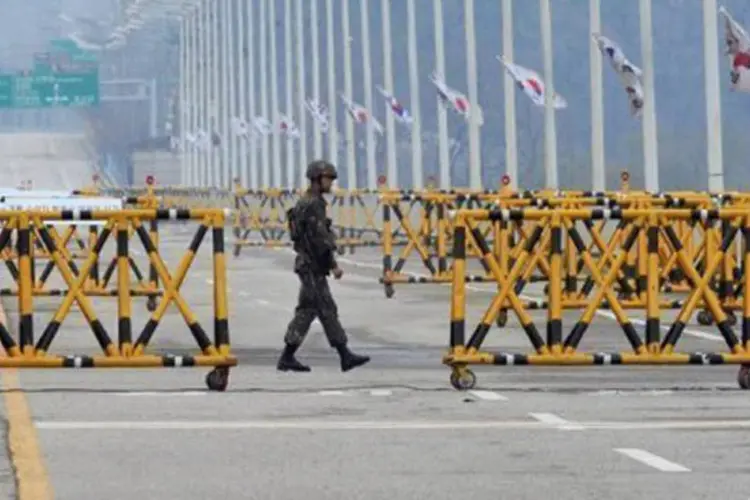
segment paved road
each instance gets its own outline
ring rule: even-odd
[[[748,498],[750,450],[741,437],[750,425],[750,394],[736,390],[734,367],[659,368],[480,368],[478,390],[460,394],[448,386],[448,370],[438,362],[448,340],[449,287],[440,285],[399,286],[395,298],[387,300],[376,280],[380,257],[372,250],[341,258],[348,275],[332,285],[355,350],[372,354],[372,364],[343,375],[317,324],[299,356],[314,366],[312,374],[278,374],[273,365],[297,294],[291,254],[284,250],[244,250],[240,258],[228,258],[232,341],[242,365],[232,371],[229,390],[222,394],[205,392],[202,370],[22,371],[20,380],[30,407],[48,476],[57,499],[216,498],[400,499],[461,497],[474,499],[605,498],[706,498],[743,499]],[[209,246],[202,250],[184,288],[186,299],[207,329],[212,328]],[[53,347],[53,352],[95,352],[94,341],[78,311],[72,311]],[[154,349],[195,349],[180,317],[173,310],[155,335]],[[586,343],[597,350],[624,347],[623,334],[606,313],[598,316]],[[682,349],[710,351],[723,347],[713,329],[691,325]],[[525,352],[529,346],[514,320],[504,331],[493,330],[488,344]],[[173,269],[192,235],[173,229],[165,231],[161,246]],[[475,286],[469,297],[469,317],[475,322],[489,302],[491,286]],[[115,300],[97,298],[96,305],[108,328],[115,332]],[[39,333],[60,299],[38,300],[36,326]],[[141,303],[134,318],[136,330],[146,322],[147,315]],[[543,332],[544,311],[532,312]],[[15,321],[14,303],[6,301],[7,314]],[[575,313],[570,312],[565,323],[571,326]]]

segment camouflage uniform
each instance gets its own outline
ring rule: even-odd
[[[320,190],[310,189],[288,213],[296,257],[294,269],[301,283],[295,315],[289,324],[284,339],[286,345],[277,365],[278,370],[310,371],[309,367],[302,364],[294,357],[295,353],[306,337],[312,322],[316,317],[320,320],[330,345],[338,351],[341,361],[341,370],[346,371],[369,362],[370,357],[353,354],[347,347],[347,336],[339,320],[337,307],[328,284],[328,275],[337,267],[335,259],[336,245],[336,236],[330,228],[330,221],[326,216],[326,202]],[[307,176],[311,182],[321,182],[322,177],[336,178],[336,168],[327,162],[317,161],[308,165]]]
[[[337,306],[331,293],[327,277],[336,266],[335,257],[336,246],[334,233],[329,229],[326,216],[326,201],[321,195],[306,193],[298,202],[295,209],[297,219],[301,225],[300,231],[305,233],[306,242],[295,242],[294,248],[297,254],[294,268],[301,282],[295,315],[289,325],[285,338],[286,344],[301,345],[315,317],[319,318],[331,347],[347,343],[347,336],[338,318]]]

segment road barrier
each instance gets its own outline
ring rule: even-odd
[[[181,210],[171,209],[135,209],[124,210],[0,211],[0,220],[5,224],[0,236],[0,251],[4,251],[14,234],[17,240],[16,289],[5,294],[18,297],[19,315],[18,343],[11,335],[6,325],[0,323],[0,342],[8,355],[0,358],[0,367],[43,368],[168,367],[215,366],[205,379],[210,390],[224,390],[228,383],[228,368],[236,365],[236,359],[230,353],[224,239],[225,211],[214,209]],[[213,297],[214,341],[210,339],[179,290],[206,234],[210,229],[213,239]],[[61,291],[62,301],[37,341],[34,336],[34,308],[35,284],[32,270],[31,239],[32,231],[38,234],[53,264],[69,289]],[[163,285],[163,294],[140,334],[134,342],[131,322],[132,300],[138,293],[131,288],[130,278],[131,262],[129,243],[131,233],[137,235],[159,280]],[[110,294],[117,298],[117,344],[112,340],[95,310],[89,294],[84,292],[84,287],[101,255],[109,238],[114,233],[116,241],[116,288]],[[175,304],[201,352],[194,355],[164,355],[148,354],[146,350],[171,302]],[[191,243],[174,272],[170,272],[145,224],[150,222],[167,220],[198,221],[199,225]],[[49,354],[50,346],[74,304],[78,305],[104,354],[95,356],[81,355],[66,356]],[[93,221],[101,221],[103,225],[82,265],[78,266],[66,256],[60,245],[62,240],[51,225],[62,221]]]
[[[234,238],[234,255],[239,256],[243,247],[275,248],[292,246],[288,231],[288,223],[286,219],[286,211],[297,203],[302,192],[297,190],[268,189],[264,190],[246,190],[237,185],[235,190],[233,226]],[[329,197],[329,215],[332,221],[332,228],[337,232],[337,243],[340,253],[354,253],[356,248],[369,246],[374,247],[381,245],[380,234],[376,221],[376,215],[378,208],[377,191],[365,190],[335,190]]]
[[[616,208],[612,209],[592,208],[550,210],[531,208],[507,210],[460,210],[454,213],[455,228],[450,337],[450,351],[442,360],[453,369],[449,380],[456,389],[471,389],[477,378],[467,366],[473,364],[515,365],[610,365],[741,364],[737,380],[742,388],[750,388],[750,294],[746,293],[750,278],[750,207],[724,209]],[[466,341],[466,260],[468,245],[476,245],[497,286],[497,290],[470,338]],[[532,256],[545,232],[549,232],[549,283],[543,307],[547,311],[546,340],[528,312],[537,306],[526,302],[521,297],[524,285],[519,279],[531,264]],[[503,268],[478,229],[481,221],[497,222],[528,221],[536,224],[512,266]],[[691,316],[699,307],[704,307],[716,321],[717,328],[728,347],[728,352],[706,353],[682,353],[675,350]],[[598,308],[611,309],[633,352],[581,352],[578,348]],[[481,347],[502,309],[515,313],[533,349],[532,353],[483,352]],[[698,270],[674,226],[700,223],[721,225],[721,241],[704,259],[702,268]],[[577,228],[577,222],[618,220],[618,232],[608,254],[596,260],[587,247]],[[617,284],[631,250],[645,244],[645,269],[638,279],[645,281],[633,300],[618,295]],[[565,288],[563,251],[568,246],[574,247],[590,276],[586,284],[573,299],[562,294]],[[661,287],[667,269],[680,269],[690,287],[686,300],[674,301],[664,297]],[[663,339],[661,335],[662,308],[670,304],[679,310]],[[640,336],[626,310],[645,309],[645,337]],[[739,272],[730,278],[727,258],[738,244],[741,253]],[[582,310],[567,336],[563,335],[563,310]],[[660,257],[661,238],[668,244],[676,267],[665,268]],[[741,338],[734,333],[732,315],[727,311],[741,311],[743,316]],[[715,290],[710,284],[717,274],[730,281],[731,289]]]

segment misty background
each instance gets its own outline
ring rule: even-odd
[[[0,110],[1,132],[36,131],[87,132],[92,143],[92,160],[124,183],[132,182],[131,154],[136,150],[169,149],[169,135],[179,133],[179,101],[174,98],[179,79],[179,22],[173,19],[152,21],[129,37],[125,47],[100,54],[101,96],[118,92],[111,82],[120,79],[157,80],[157,138],[150,137],[148,102],[102,102],[97,110]],[[705,189],[707,185],[702,10],[702,0],[654,0],[652,6],[660,181],[661,189]],[[561,188],[590,188],[591,182],[589,76],[589,52],[591,45],[587,0],[552,0],[555,88],[568,102],[568,108],[557,112],[558,163]],[[33,53],[43,50],[51,38],[63,38],[73,31],[83,32],[88,39],[104,38],[123,16],[126,0],[4,0],[0,28],[0,71],[14,72],[30,67]],[[503,68],[494,58],[502,53],[501,4],[498,0],[475,0],[479,100],[485,124],[480,128],[484,184],[489,188],[497,186],[504,170]],[[605,139],[608,188],[617,188],[621,169],[630,169],[632,185],[642,186],[641,120],[630,116],[626,96],[614,72],[604,60]],[[721,78],[725,181],[727,189],[750,189],[749,165],[750,95],[730,91],[728,59],[721,56]],[[434,68],[433,0],[416,0],[423,156],[425,176],[438,176],[436,92],[428,77]],[[543,188],[543,113],[520,90],[516,91],[520,187]],[[632,0],[602,0],[602,33],[619,44],[633,64],[641,65],[638,1]],[[543,74],[538,1],[528,0],[514,2],[515,62]],[[467,95],[463,1],[444,0],[447,84]],[[394,0],[391,15],[395,96],[410,110],[407,47],[406,2]],[[463,119],[449,112],[449,132],[456,145],[451,169],[455,185],[468,185],[468,131]],[[353,100],[364,104],[358,0],[350,0]],[[382,37],[379,1],[369,0],[372,85],[382,85]],[[405,189],[411,185],[410,131],[396,122],[398,178]],[[279,102],[283,109],[285,84],[284,65],[284,0],[275,0]],[[325,0],[311,0],[319,3],[321,66],[321,101],[326,104]],[[343,59],[340,4],[335,2],[337,89],[344,90]],[[722,3],[743,26],[750,26],[750,4],[745,0],[726,0]],[[309,8],[305,11],[307,94],[311,95]],[[382,97],[373,90],[373,115],[384,124],[386,109]],[[346,115],[340,101],[336,103],[338,132],[343,138]],[[377,160],[380,173],[385,171],[384,137],[379,138]],[[357,160],[360,182],[364,181],[365,155],[361,150]],[[258,30],[255,26],[255,54],[244,54],[257,67]],[[281,110],[299,121],[295,81],[295,109]],[[338,167],[345,174],[345,154],[340,150]],[[364,140],[364,127],[356,127],[357,141]],[[723,49],[723,19],[719,17],[720,45]],[[73,24],[60,18],[60,14],[79,19]],[[256,79],[256,108],[261,91]],[[308,153],[312,152],[312,140],[307,139]],[[308,134],[313,128],[306,114]],[[244,52],[236,45],[238,57]]]

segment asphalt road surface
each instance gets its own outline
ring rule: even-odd
[[[371,364],[343,375],[317,321],[299,357],[314,367],[310,374],[280,374],[275,371],[276,358],[296,300],[297,284],[290,251],[246,249],[235,259],[228,248],[232,349],[241,358],[226,393],[207,393],[203,380],[205,369],[21,371],[20,384],[29,406],[43,464],[44,477],[56,498],[84,500],[149,498],[347,499],[617,499],[647,498],[746,499],[750,494],[750,447],[742,437],[750,426],[750,394],[736,389],[736,367],[627,367],[587,368],[491,367],[476,370],[480,381],[475,391],[460,393],[449,387],[449,371],[439,360],[448,343],[449,285],[398,285],[393,299],[386,299],[377,280],[381,259],[376,250],[365,250],[340,258],[347,275],[331,285],[354,350],[373,356]],[[212,331],[211,253],[206,241],[183,287],[184,296],[208,331]],[[96,353],[96,344],[78,308],[73,308],[50,351],[57,353]],[[173,305],[154,336],[154,349],[184,352],[196,347]],[[607,312],[600,313],[586,337],[583,347],[605,350],[626,346],[623,333]],[[680,350],[711,352],[725,348],[714,328],[691,324]],[[162,250],[173,270],[192,236],[187,225],[163,229]],[[530,348],[513,317],[505,330],[492,329],[487,345],[526,353]],[[492,285],[476,285],[469,291],[470,330],[490,301]],[[61,298],[36,299],[35,329],[39,336]],[[108,330],[116,332],[115,298],[97,298],[94,303]],[[141,299],[134,309],[134,329],[137,333],[149,316]],[[10,497],[13,487],[9,464],[0,464],[0,481]],[[5,300],[6,311],[14,325],[17,320],[15,301]],[[531,312],[544,332],[545,311]],[[572,327],[576,312],[568,312],[565,325]],[[532,297],[540,285],[526,291]]]

